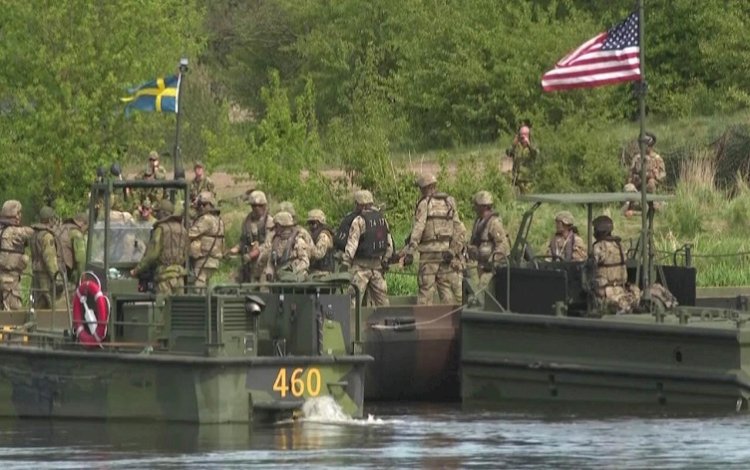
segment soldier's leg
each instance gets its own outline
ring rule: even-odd
[[[358,299],[359,303],[362,305],[363,298],[369,283],[372,274],[372,270],[362,268],[355,265],[351,269],[351,285],[357,288],[359,298]]]
[[[52,307],[51,285],[51,281],[46,273],[35,272],[32,281],[32,286],[35,303],[35,308],[44,309],[48,309]]]
[[[443,304],[453,304],[456,302],[453,291],[454,277],[454,273],[448,264],[440,264],[438,267],[438,271],[436,275],[436,282],[439,300]]]
[[[429,305],[434,303],[434,292],[438,267],[438,263],[431,262],[429,263],[420,263],[418,275],[418,285],[419,287],[417,303],[420,305]]]
[[[368,296],[373,305],[378,306],[389,306],[389,300],[387,296],[387,285],[382,272],[378,270],[373,270],[368,287]]]
[[[2,302],[1,306],[2,310],[18,310],[22,308],[22,302],[20,292],[20,283],[11,281],[12,282],[2,281]]]

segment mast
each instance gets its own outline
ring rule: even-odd
[[[650,275],[650,264],[648,259],[650,251],[650,234],[648,233],[647,196],[646,186],[647,164],[645,158],[646,151],[645,134],[646,109],[645,100],[647,85],[645,76],[644,37],[644,26],[645,20],[643,0],[638,0],[638,12],[639,26],[638,30],[639,38],[639,47],[640,81],[638,85],[639,115],[640,128],[639,137],[639,144],[641,164],[641,173],[640,177],[641,183],[641,213],[642,217],[641,238],[641,259],[642,279],[643,297],[648,303],[650,300],[650,288],[651,284]]]
[[[175,139],[173,153],[173,162],[174,178],[177,179],[180,172],[184,178],[184,170],[181,164],[179,140],[180,136],[181,108],[183,81],[188,70],[188,59],[184,57],[180,59],[179,68],[177,97],[175,109],[176,117],[176,124]],[[178,162],[180,165],[179,172],[178,169]]]

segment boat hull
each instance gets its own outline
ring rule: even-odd
[[[0,345],[0,416],[24,417],[103,419],[127,419],[211,423],[246,423],[265,417],[288,415],[300,408],[305,399],[318,396],[331,396],[352,416],[361,416],[364,396],[364,366],[371,358],[364,356],[333,357],[233,358],[190,357],[153,354],[124,354],[76,350],[53,350],[27,346]]]
[[[683,409],[693,411],[711,408],[726,410],[747,409],[750,386],[749,365],[750,339],[746,328],[738,328],[729,321],[708,321],[701,326],[653,322],[651,315],[601,319],[589,319],[472,311],[465,311],[462,318],[461,394],[464,405],[484,407],[511,407],[517,404],[537,403],[565,407],[625,406],[641,410]]]

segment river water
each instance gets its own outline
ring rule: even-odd
[[[750,468],[750,417],[743,415],[676,417],[546,415],[530,413],[463,411],[459,405],[404,404],[371,406],[366,410],[372,415],[360,420],[345,419],[324,410],[302,421],[279,423],[253,427],[234,425],[197,425],[90,421],[0,420],[0,463],[2,470],[17,468],[94,468],[98,469],[237,468],[496,468],[522,469],[537,468]]]

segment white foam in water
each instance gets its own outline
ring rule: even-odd
[[[366,419],[355,419],[346,414],[336,401],[331,396],[319,396],[321,397],[307,398],[302,407],[302,417],[297,419],[309,422],[332,424],[361,425],[371,425],[386,424],[383,420],[375,417],[369,413]]]

